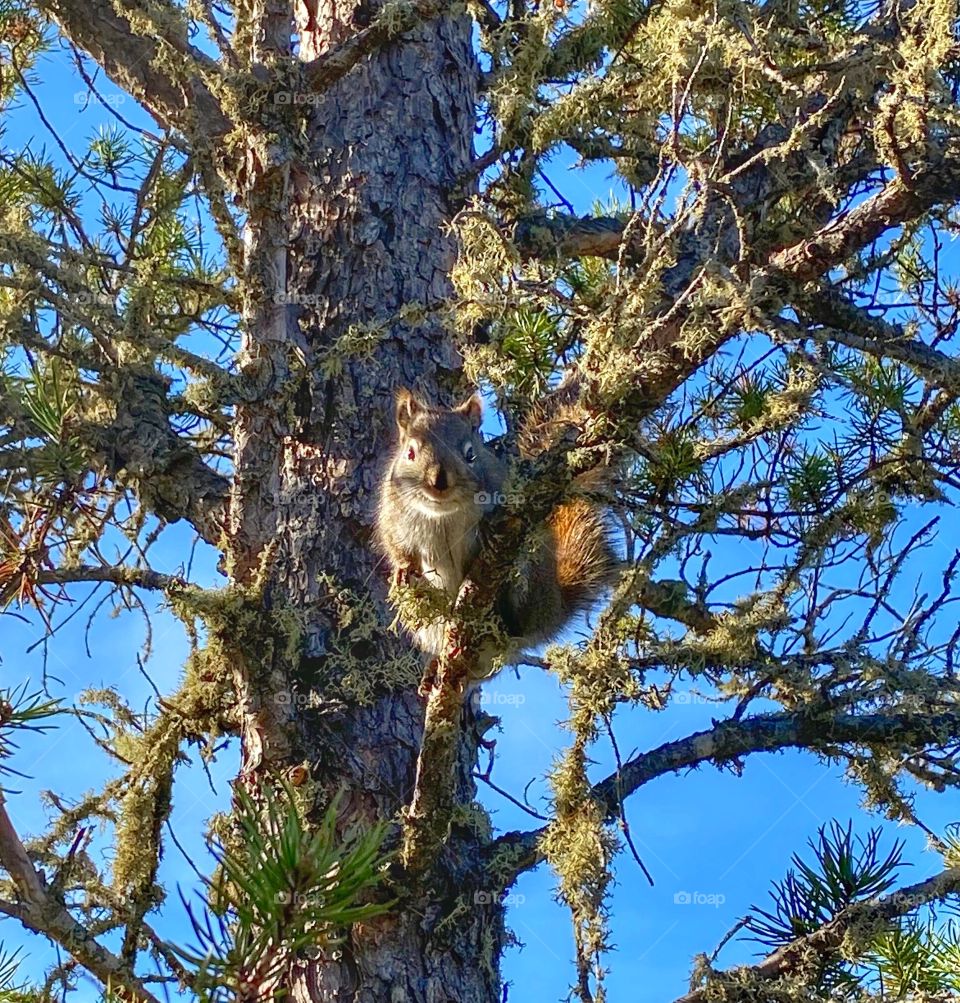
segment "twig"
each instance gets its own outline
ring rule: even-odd
[[[157,997],[148,990],[136,974],[117,957],[97,942],[85,927],[80,924],[46,885],[32,863],[6,811],[4,794],[0,790],[0,863],[8,873],[23,901],[17,904],[0,902],[0,912],[18,919],[25,927],[48,937],[67,951],[103,984],[122,989],[134,1000],[144,1003],[160,1003]]]

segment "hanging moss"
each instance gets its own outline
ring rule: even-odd
[[[181,747],[187,740],[200,740],[208,750],[233,716],[232,693],[228,674],[211,672],[211,662],[206,654],[196,653],[187,661],[184,679],[178,691],[163,703],[163,707],[155,722],[141,734],[131,731],[128,724],[118,723],[117,750],[132,763],[124,782],[126,789],[119,803],[113,873],[115,891],[124,899],[139,903],[155,893],[152,888],[160,853],[160,828],[171,810],[171,794],[174,768],[182,760]]]
[[[610,864],[619,847],[600,807],[590,796],[590,783],[586,773],[586,739],[575,730],[574,744],[551,771],[550,782],[553,794],[554,820],[547,826],[539,847],[558,877],[558,898],[570,909],[573,922],[578,979],[575,991],[582,1001],[604,1000],[602,956],[608,949],[608,917],[606,901],[612,879]],[[571,727],[584,726],[587,722],[572,722]],[[584,730],[592,732],[593,726],[591,721]]]

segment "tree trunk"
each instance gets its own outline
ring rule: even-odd
[[[459,206],[471,162],[476,73],[469,18],[445,16],[430,22],[361,63],[322,95],[281,94],[276,113],[303,124],[295,143],[251,143],[241,185],[248,221],[244,252],[247,293],[242,370],[263,393],[237,412],[236,475],[229,534],[229,570],[239,586],[254,587],[277,637],[272,653],[250,652],[237,673],[244,694],[243,777],[305,764],[318,811],[343,786],[345,825],[398,818],[411,797],[424,712],[416,690],[420,662],[405,639],[386,631],[385,572],[372,548],[370,530],[380,467],[393,430],[392,392],[399,385],[418,385],[428,394],[448,400],[460,383],[459,358],[436,310],[450,294],[449,274],[456,246],[446,227]],[[398,877],[398,905],[383,919],[354,927],[339,953],[305,960],[290,981],[299,1000],[492,1001],[500,999],[498,962],[506,935],[498,897],[485,890],[480,858],[486,821],[472,808],[455,827],[430,874]],[[297,5],[300,58],[310,61],[370,22],[369,6],[323,2]],[[468,806],[474,793],[468,770],[476,756],[476,725],[464,739],[458,796]],[[371,333],[372,353],[356,352],[356,325]],[[297,657],[283,651],[296,621]]]

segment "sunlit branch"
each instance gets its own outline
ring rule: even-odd
[[[45,884],[31,862],[6,810],[4,796],[0,791],[0,863],[9,875],[21,898],[19,903],[0,902],[0,912],[17,919],[28,929],[46,936],[66,950],[105,985],[124,990],[132,999],[150,1003],[159,1003],[158,999],[120,959],[98,943]]]
[[[833,290],[821,288],[814,294],[804,296],[796,303],[802,312],[824,327],[820,331],[797,327],[797,336],[833,342],[858,350],[879,359],[891,359],[905,364],[931,384],[955,392],[960,392],[960,360],[949,355],[918,340],[908,338],[900,326],[871,315]]]
[[[156,25],[155,35],[134,32],[129,20],[117,12],[117,6],[105,0],[41,0],[38,9],[57,23],[66,36],[93,58],[117,85],[127,90],[163,125],[211,139],[229,131],[230,124],[203,78],[219,77],[220,72],[215,61],[187,42],[181,11],[171,5],[162,5],[169,15],[169,25]],[[162,69],[161,44],[158,38],[185,60],[184,76],[188,82],[186,88],[181,80],[175,80]],[[131,9],[131,15],[142,15],[143,8]]]
[[[659,777],[708,763],[720,766],[752,753],[801,748],[837,757],[842,746],[853,744],[897,744],[905,750],[944,744],[960,731],[960,713],[922,714],[820,714],[812,712],[782,713],[721,722],[712,728],[663,745],[627,760],[621,769],[593,786],[591,794],[601,805],[608,820],[617,817],[620,801]],[[516,875],[536,865],[542,859],[538,847],[545,829],[507,833],[494,842],[493,849],[508,849],[517,855]]]
[[[80,566],[42,571],[35,574],[35,579],[38,584],[60,584],[100,582],[166,592],[182,592],[189,589],[194,590],[199,588],[178,576],[160,573],[150,569],[125,566]]]
[[[924,905],[941,901],[960,892],[960,867],[951,867],[928,879],[899,889],[885,896],[851,904],[821,928],[782,947],[755,965],[741,967],[717,973],[710,979],[708,984],[678,998],[675,1003],[703,1003],[716,997],[717,985],[728,981],[734,986],[740,983],[748,983],[753,987],[757,980],[768,981],[796,972],[809,965],[814,958],[824,960],[836,955],[840,949],[848,932],[855,927],[870,929],[881,923],[911,914]]]
[[[798,281],[810,281],[824,274],[891,229],[954,197],[960,183],[960,157],[945,156],[915,177],[910,187],[897,180],[844,216],[832,221],[814,235],[773,255],[770,262],[775,271]],[[561,214],[526,216],[515,223],[513,238],[521,253],[530,257],[560,256],[577,257],[593,256],[616,260],[621,254],[626,222],[614,217],[575,217]]]
[[[794,245],[772,255],[770,261],[773,268],[797,281],[812,281],[845,261],[888,231],[920,216],[938,204],[954,201],[960,184],[960,150],[945,151],[916,173],[909,183],[897,177],[880,191],[841,217],[832,220],[818,232]]]

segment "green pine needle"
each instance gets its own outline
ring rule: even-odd
[[[381,848],[388,828],[382,823],[361,834],[337,834],[339,798],[334,800],[316,827],[306,825],[295,806],[292,789],[285,786],[280,797],[265,787],[257,798],[238,787],[236,814],[237,839],[230,847],[218,846],[215,851],[219,866],[216,878],[208,883],[207,900],[199,912],[181,896],[199,946],[191,950],[170,945],[196,972],[197,989],[205,1000],[233,1000],[252,988],[270,997],[295,953],[309,946],[327,948],[337,943],[351,924],[386,913],[394,903],[361,901],[382,882],[386,857]]]
[[[834,821],[819,829],[816,841],[809,841],[815,860],[811,865],[795,854],[791,858],[793,866],[782,881],[775,882],[770,894],[774,904],[771,911],[754,906],[746,926],[753,938],[768,948],[777,948],[818,929],[852,903],[881,895],[894,886],[896,876],[902,866],[903,843],[898,841],[886,855],[881,855],[879,847],[881,829],[871,829],[864,838],[853,836],[852,822],[845,827]]]
[[[13,735],[20,731],[42,732],[50,729],[53,725],[41,723],[61,712],[59,700],[45,700],[39,692],[27,694],[28,683],[24,683],[20,688],[0,688],[0,776],[8,775],[24,775],[4,764],[4,760],[10,758],[18,747]],[[0,979],[4,968],[0,964]]]

